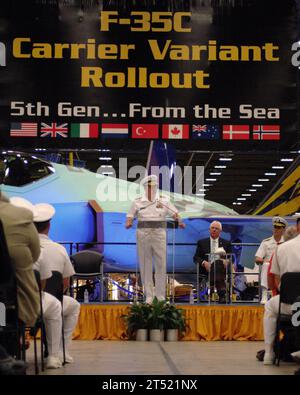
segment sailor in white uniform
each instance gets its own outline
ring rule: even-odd
[[[271,273],[274,274],[278,281],[278,283],[285,272],[300,272],[300,217],[297,220],[297,236],[290,240],[285,242],[276,249],[272,262]],[[264,320],[264,337],[265,349],[264,364],[269,365],[273,364],[275,355],[273,350],[276,331],[276,327],[279,309],[279,302],[280,296],[276,295],[269,300],[265,305]],[[281,307],[281,314],[292,315],[292,309],[291,305],[282,302]],[[297,359],[300,358],[300,351],[297,351],[291,354],[293,358]]]
[[[50,294],[43,291],[42,296],[43,319],[45,325],[48,349],[48,357],[46,360],[46,369],[54,369],[62,367],[62,363],[60,357],[60,342],[62,330],[62,326],[61,303],[57,298]],[[46,280],[52,276],[52,271],[44,261],[43,259],[40,259],[33,264],[33,269],[38,271],[40,275],[42,290],[45,286]],[[35,206],[25,199],[20,197],[11,197],[10,202],[16,206],[26,208],[32,212],[35,218]],[[43,253],[43,249],[41,249],[41,256]],[[53,210],[53,216],[54,214],[54,208]]]
[[[126,227],[127,229],[132,226],[134,218],[137,217],[138,221],[137,232],[137,245],[141,278],[147,303],[151,303],[156,295],[158,300],[165,300],[166,296],[166,216],[172,216],[174,220],[179,222],[179,227],[184,229],[185,225],[181,220],[178,211],[166,196],[159,196],[158,191],[158,187],[157,176],[151,175],[144,178],[141,183],[145,187],[145,192],[144,196],[135,199],[127,215]],[[152,271],[153,263],[153,259],[155,270],[155,288],[153,282],[153,275]]]
[[[64,290],[68,289],[70,285],[70,278],[75,272],[65,248],[61,245],[52,241],[48,236],[50,228],[50,221],[55,213],[54,207],[45,203],[35,204],[34,222],[39,234],[42,252],[38,260],[37,264],[41,266],[47,266],[51,271],[57,271],[62,274],[64,281]],[[72,297],[64,295],[63,300],[64,340],[65,338],[66,358],[66,363],[72,363],[73,359],[69,352],[69,347],[72,339],[72,335],[77,323],[80,310],[80,304]],[[58,338],[61,340],[61,336]]]
[[[269,263],[271,258],[278,244],[284,243],[283,233],[284,234],[286,227],[288,223],[284,218],[278,216],[272,217],[273,231],[273,235],[270,237],[263,240],[260,245],[255,255],[255,262],[262,265],[261,276],[262,297],[261,302],[263,304],[267,303],[268,297],[268,280],[267,282]]]

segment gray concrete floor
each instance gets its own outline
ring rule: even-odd
[[[240,375],[292,375],[298,366],[292,363],[281,362],[280,367],[274,366],[264,366],[262,362],[257,361],[255,357],[257,351],[263,348],[263,342],[246,341],[190,342],[186,341],[176,342],[163,342],[159,343],[147,342],[123,341],[82,341],[78,340],[72,342],[71,353],[74,358],[74,363],[68,364],[60,369],[47,370],[42,374],[53,375],[83,375],[87,374],[98,375],[154,375],[158,374],[165,375],[225,375],[229,374]],[[33,343],[28,351],[29,374],[33,374]]]

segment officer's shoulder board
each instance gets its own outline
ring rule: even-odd
[[[52,242],[54,243],[52,244],[59,248],[64,247],[62,245],[56,242]]]
[[[168,196],[164,195],[160,195],[159,197],[161,200],[170,201],[170,198]]]
[[[264,242],[270,241],[272,237],[272,236],[268,238],[261,240]]]

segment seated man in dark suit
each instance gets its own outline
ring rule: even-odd
[[[219,298],[219,303],[226,303],[226,285],[225,281],[226,273],[226,267],[227,261],[220,256],[213,262],[208,261],[208,254],[218,253],[219,255],[220,248],[223,248],[227,255],[231,253],[231,243],[224,239],[220,238],[222,227],[221,223],[217,221],[213,221],[209,227],[210,237],[202,239],[197,242],[197,247],[196,252],[194,256],[194,262],[199,265],[199,273],[207,275],[210,271],[210,282],[211,292],[214,291],[213,287],[216,286],[217,291]]]

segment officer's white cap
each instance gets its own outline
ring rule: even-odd
[[[158,179],[156,175],[150,175],[146,177],[141,180],[141,185],[145,186],[148,185],[153,186],[157,186],[158,184]]]
[[[279,216],[276,216],[272,218],[272,222],[273,226],[277,226],[286,227],[288,224],[288,222],[283,218]]]
[[[55,214],[55,209],[52,205],[45,203],[39,203],[34,206],[35,211],[34,214],[34,222],[45,222],[50,220]]]
[[[34,214],[35,212],[35,207],[31,202],[24,198],[15,196],[16,197],[11,197],[9,201],[10,201],[10,203],[17,207],[25,208],[29,210]]]

